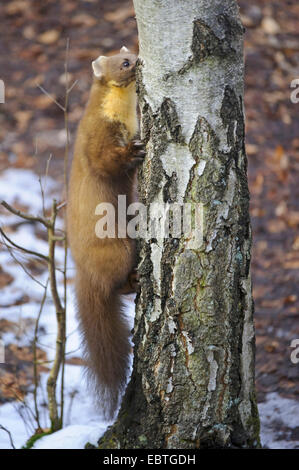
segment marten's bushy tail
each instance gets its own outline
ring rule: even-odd
[[[107,295],[101,290],[99,285],[93,286],[90,279],[80,276],[78,272],[76,283],[76,289],[80,323],[84,341],[85,357],[88,367],[87,371],[89,382],[95,384],[95,390],[99,400],[100,407],[104,410],[104,414],[106,418],[113,418],[119,402],[120,393],[124,388],[126,384],[130,358],[131,346],[129,340],[130,335],[129,326],[122,312],[123,308],[120,295],[116,292],[112,292]]]

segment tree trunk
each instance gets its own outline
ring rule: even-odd
[[[202,204],[203,218],[203,244],[193,247],[184,234],[179,238],[154,238],[140,241],[140,262],[141,292],[138,298],[134,334],[135,354],[133,371],[117,421],[99,442],[100,448],[168,448],[259,447],[259,424],[254,385],[254,341],[253,308],[249,265],[251,244],[247,166],[244,143],[243,85],[243,31],[236,2],[232,0],[134,0],[140,40],[140,61],[137,84],[142,116],[142,137],[146,143],[147,157],[140,175],[140,198],[147,205],[157,202]]]

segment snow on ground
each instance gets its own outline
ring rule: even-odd
[[[86,389],[85,383],[82,374],[82,367],[74,365],[66,365],[65,376],[65,427],[62,431],[50,436],[45,437],[35,443],[34,448],[84,448],[84,445],[88,442],[95,444],[100,436],[109,424],[105,422],[95,408]],[[0,406],[0,424],[10,431],[15,447],[18,448],[22,447],[30,436],[34,433],[34,424],[27,409],[34,410],[33,397],[30,393],[26,398],[26,408],[23,406],[14,402],[10,402]],[[49,428],[49,422],[47,413],[47,409],[43,406],[46,398],[46,386],[47,374],[43,373],[41,380],[41,389],[39,389],[39,397],[38,401],[39,405],[41,425],[45,428]],[[0,431],[0,449],[10,448],[9,436],[4,431]],[[81,432],[76,435],[76,430],[81,427]]]
[[[107,426],[98,424],[93,426],[91,424],[87,425],[75,425],[69,426],[65,428],[58,432],[48,436],[41,439],[34,445],[33,449],[83,449],[87,442],[91,444],[96,445],[99,438],[106,430]]]
[[[277,393],[268,393],[265,402],[259,404],[259,410],[261,421],[261,438],[263,446],[273,449],[299,449],[299,402],[292,399],[283,398]]]
[[[263,447],[274,449],[299,449],[299,403],[294,400],[284,398],[276,393],[271,393],[267,395],[265,402],[259,404],[259,409],[261,424],[261,442]],[[67,427],[63,430],[53,435],[42,438],[34,448],[83,448],[87,442],[96,443],[100,435],[105,431],[106,427],[105,423],[95,423],[94,425],[90,422],[88,426],[82,426],[80,430],[76,425]],[[63,447],[64,444],[71,447]]]
[[[0,196],[0,200],[5,200],[8,204],[18,203],[29,208],[29,212],[37,213],[40,212],[41,206],[41,187],[38,176],[29,170],[23,169],[8,169],[1,173]],[[48,208],[51,204],[51,199],[48,197],[52,194],[57,195],[59,190],[56,182],[52,178],[43,176],[41,179],[41,183],[45,194],[45,204]]]
[[[34,448],[54,449],[65,448],[83,448],[87,441],[94,445],[110,423],[105,421],[94,406],[92,397],[87,389],[83,374],[83,366],[67,364],[65,368],[65,428],[58,432],[42,438],[35,443]],[[36,318],[43,293],[43,288],[32,280],[11,257],[8,250],[0,250],[0,266],[14,278],[13,282],[0,291],[0,317],[20,324],[28,318]],[[261,423],[261,439],[264,446],[271,448],[299,448],[298,428],[299,403],[293,400],[283,398],[276,393],[267,395],[265,403],[259,404]],[[10,205],[19,204],[27,206],[29,213],[41,214],[41,199],[40,186],[37,176],[31,171],[14,169],[3,172],[0,178],[0,200],[5,199]],[[0,424],[10,431],[15,447],[19,449],[34,432],[34,425],[30,410],[34,410],[33,393],[27,393],[25,406],[15,402],[11,402],[0,405]],[[46,303],[40,322],[41,332],[38,345],[47,352],[48,359],[53,359],[56,329],[56,319],[50,296]],[[80,340],[75,312],[73,291],[69,287],[67,310],[67,356],[81,357]],[[16,226],[10,236],[15,242],[37,251],[47,253],[47,243],[36,236],[32,225],[24,224]],[[46,429],[49,425],[46,404],[46,386],[47,374],[43,372],[38,393],[38,399],[41,421],[41,425]],[[1,335],[5,344],[14,343],[22,346],[30,344],[33,334],[33,329],[23,335],[16,336],[12,331]],[[51,205],[51,197],[59,195],[59,186],[50,177],[43,183],[46,194],[46,206]],[[0,223],[5,227],[11,227],[20,221],[18,217],[2,211],[0,215]],[[0,449],[11,448],[8,433],[0,430]],[[132,324],[134,314],[134,303],[127,298],[126,309]],[[26,294],[30,301],[21,305],[16,305],[16,301]],[[62,249],[58,247],[57,252],[58,263],[62,263],[64,254]],[[44,272],[35,278],[45,284],[48,273]],[[71,259],[67,268],[71,278],[73,268]],[[18,259],[25,260],[24,256],[17,254]],[[60,226],[64,225],[60,220]]]
[[[109,423],[105,422],[95,409],[91,395],[87,390],[84,378],[82,366],[66,364],[65,369],[65,429],[48,440],[37,442],[35,447],[66,448],[83,448],[86,442],[96,443],[97,439],[104,431]],[[15,261],[4,247],[0,252],[0,266],[13,277],[13,282],[0,290],[0,319],[4,318],[19,325],[22,333],[22,323],[31,318],[35,320],[40,307],[40,303],[44,290],[39,284],[33,281]],[[42,215],[42,202],[40,184],[36,175],[32,171],[15,169],[2,172],[0,179],[0,200],[4,199],[8,204],[25,206],[28,213],[35,215]],[[30,410],[34,410],[33,393],[27,393],[25,405],[15,402],[9,402],[0,406],[0,424],[10,431],[15,447],[20,448],[33,433],[36,426],[32,419]],[[14,242],[32,250],[47,254],[47,242],[35,235],[35,226],[28,224],[19,224],[21,219],[1,209],[0,222]],[[49,360],[53,359],[55,351],[56,321],[55,313],[49,293],[40,321],[40,332],[38,346],[46,352]],[[67,319],[67,357],[75,356],[81,357],[79,332],[75,312],[73,291],[71,286],[68,290]],[[38,400],[42,427],[47,428],[49,424],[47,410],[44,404],[46,400],[46,387],[47,373],[43,373],[38,391]],[[0,336],[6,345],[12,343],[21,346],[29,345],[33,337],[33,326],[32,329],[16,336],[14,332],[7,332]],[[59,185],[49,177],[42,182],[45,193],[45,204],[48,208],[51,204],[51,198],[56,196],[59,201]],[[9,435],[4,431],[0,430],[0,448],[10,448]],[[57,247],[56,254],[58,264],[62,265],[64,256],[63,248]],[[42,285],[46,283],[47,275],[46,271],[35,277]],[[29,260],[27,256],[14,251],[15,256],[21,261]],[[28,296],[28,302],[17,306],[17,301],[25,295]],[[72,276],[72,262],[69,258],[68,271]],[[63,227],[63,222],[59,220],[59,226]]]
[[[92,395],[87,389],[82,366],[65,364],[65,428],[54,435],[47,436],[36,442],[34,448],[83,448],[88,441],[94,445],[110,423],[105,421],[94,405]],[[31,279],[13,259],[6,248],[0,251],[0,266],[15,279],[0,291],[0,319],[4,318],[21,326],[28,318],[36,319],[44,289]],[[30,171],[14,169],[3,172],[0,177],[0,201],[3,199],[11,205],[27,206],[26,212],[35,215],[41,215],[42,203],[40,185],[37,175]],[[20,448],[33,433],[36,426],[31,415],[34,409],[33,392],[26,395],[25,405],[15,402],[9,402],[0,406],[0,424],[10,431],[15,447]],[[12,228],[8,235],[14,242],[32,250],[47,254],[47,242],[36,236],[35,227],[29,224],[19,224],[21,219],[1,209],[0,223],[6,230]],[[39,324],[41,333],[37,345],[46,352],[49,360],[53,359],[55,353],[56,317],[49,292]],[[71,285],[68,289],[67,318],[67,336],[66,353],[67,357],[81,357],[80,339],[75,311],[73,290]],[[44,405],[46,401],[46,389],[47,373],[42,373],[38,395],[41,424],[43,428],[49,428],[48,410]],[[17,336],[12,332],[3,333],[0,337],[6,345],[12,343],[21,346],[29,345],[33,337],[33,328]],[[45,207],[51,207],[51,198],[55,197],[59,200],[59,185],[49,177],[42,182],[45,193]],[[134,304],[130,298],[125,298],[125,305],[131,326],[133,326]],[[0,449],[10,448],[9,435],[0,429]],[[64,258],[64,250],[57,246],[56,253],[57,264],[62,266]],[[45,284],[47,279],[46,271],[35,277],[40,282]],[[69,277],[72,277],[74,267],[69,255],[68,269]],[[28,257],[14,251],[15,256],[21,261],[28,260]],[[25,295],[29,297],[29,301],[20,305],[15,304]],[[64,227],[61,219],[58,226]],[[60,294],[64,293],[60,287]]]

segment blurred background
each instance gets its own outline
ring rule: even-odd
[[[245,93],[248,172],[251,195],[251,213],[254,243],[252,265],[257,351],[256,378],[259,405],[262,418],[263,444],[270,447],[299,447],[299,393],[299,365],[291,362],[291,342],[299,337],[299,175],[299,105],[291,102],[291,81],[299,77],[299,5],[297,1],[239,0],[241,15],[245,28],[246,89]],[[63,165],[66,137],[63,111],[52,99],[63,105],[65,94],[65,72],[66,44],[68,37],[70,44],[68,63],[70,84],[77,81],[71,92],[69,102],[69,120],[71,143],[88,96],[91,80],[90,62],[100,54],[116,53],[123,44],[137,53],[138,45],[136,24],[132,2],[128,0],[68,0],[62,1],[0,0],[1,29],[0,34],[0,77],[5,83],[5,104],[0,104],[0,196],[23,210],[35,209],[40,201],[36,175],[44,174],[49,156],[53,155],[49,167],[49,191],[62,197]],[[0,335],[5,335],[7,364],[0,367],[0,422],[2,408],[9,402],[26,397],[32,383],[32,355],[30,340],[40,294],[26,287],[15,260],[9,261],[0,244]],[[36,225],[27,230],[0,209],[0,213],[11,235],[15,234],[21,243],[25,237],[35,245],[44,242],[44,235]],[[68,355],[68,363],[75,367],[81,365],[79,352]],[[27,260],[26,267],[42,277],[41,267]],[[47,357],[48,351],[40,343],[39,348],[40,357]],[[25,334],[29,338],[28,342],[22,340]],[[52,96],[47,95],[38,85]]]

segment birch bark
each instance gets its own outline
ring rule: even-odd
[[[137,84],[142,118],[142,137],[146,144],[147,156],[139,177],[141,201],[148,205],[157,202],[202,204],[203,244],[193,249],[187,238],[156,238],[140,242],[140,263],[141,291],[137,304],[134,335],[135,353],[133,373],[117,421],[99,442],[99,448],[170,448],[259,447],[259,424],[254,385],[254,344],[253,308],[250,274],[250,258],[251,240],[246,158],[244,140],[243,79],[243,28],[240,22],[237,3],[233,0],[134,0],[139,33],[140,59]]]

